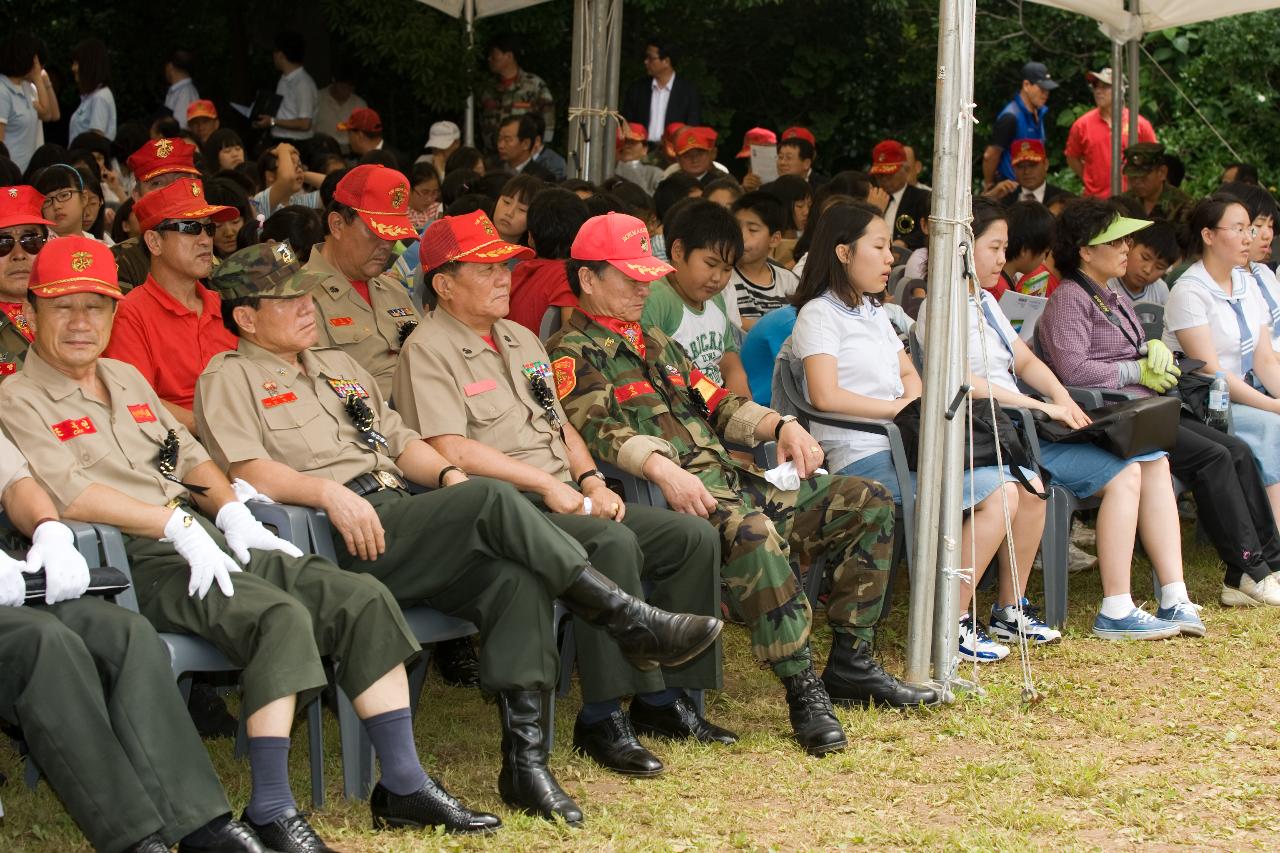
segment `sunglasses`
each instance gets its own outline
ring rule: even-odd
[[[162,223],[154,229],[160,231],[171,231],[192,236],[196,236],[203,232],[206,236],[213,237],[217,230],[217,224],[212,222],[203,223],[192,220],[179,220]]]
[[[10,234],[0,234],[0,258],[6,257],[12,253],[15,247],[19,245],[29,255],[36,255],[45,245],[47,240],[45,235],[36,233],[25,233],[16,238]]]

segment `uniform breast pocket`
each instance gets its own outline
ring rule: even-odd
[[[326,321],[327,331],[329,336],[335,345],[344,346],[357,344],[371,337],[375,333],[370,323],[360,318],[346,317],[331,317]]]
[[[264,444],[273,459],[300,469],[313,468],[319,452],[327,445],[336,444],[336,438],[328,417],[318,405],[309,406],[294,402],[271,407],[262,413],[265,426]]]
[[[86,434],[77,436],[66,441],[70,450],[74,455],[78,466],[87,470],[91,470],[108,456],[114,448],[112,441],[100,434]]]

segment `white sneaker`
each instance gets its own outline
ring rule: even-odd
[[[1224,583],[1220,596],[1220,603],[1224,606],[1233,607],[1280,606],[1280,573],[1273,572],[1260,582],[1256,582],[1247,575],[1243,575],[1238,588],[1229,586]]]
[[[960,659],[985,663],[990,663],[1002,660],[1010,654],[1010,648],[994,641],[989,637],[980,623],[975,624],[970,614],[966,614],[959,622],[958,651]]]

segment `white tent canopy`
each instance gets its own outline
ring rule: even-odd
[[[1138,2],[1122,0],[1032,0],[1037,3],[1078,13],[1097,20],[1108,29],[1108,35],[1119,42],[1141,37],[1143,34],[1170,27],[1180,26],[1267,9],[1280,8],[1280,2],[1268,2],[1264,0],[1142,0]],[[1129,7],[1137,7],[1138,15],[1131,15]]]
[[[473,7],[472,20],[476,20],[521,9],[547,1],[548,0],[419,0],[425,4],[455,18],[463,18],[465,14],[468,3]]]

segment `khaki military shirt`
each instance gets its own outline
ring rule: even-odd
[[[372,376],[339,348],[310,349],[299,355],[302,369],[242,338],[237,349],[214,356],[197,382],[194,413],[200,431],[215,462],[226,471],[232,463],[268,458],[288,465],[299,472],[344,483],[356,477],[378,470],[401,474],[394,461],[411,442],[421,440],[387,404]],[[375,416],[373,429],[385,437],[387,444],[373,449],[364,440],[344,408],[346,398],[351,392],[363,398]]]
[[[532,391],[531,375],[541,376],[560,424],[569,422],[555,394],[555,382],[547,353],[536,336],[520,324],[502,319],[493,325],[492,338],[498,350],[491,348],[478,334],[440,308],[430,312],[408,340],[395,373],[393,398],[406,423],[426,437],[455,434],[467,437],[568,482],[571,478],[567,446]]]
[[[21,305],[11,308],[7,307],[0,311],[0,382],[9,376],[15,375],[21,367],[30,343],[30,327]],[[12,303],[5,303],[6,307]]]
[[[25,460],[16,446],[5,437],[0,434],[0,495],[18,481],[30,477],[31,475]]]
[[[379,275],[367,281],[371,303],[366,302],[352,286],[349,280],[326,260],[317,245],[304,268],[325,273],[328,279],[313,292],[318,315],[319,347],[337,346],[341,348],[374,377],[384,398],[390,397],[392,377],[400,350],[401,326],[410,321],[416,322],[421,319],[408,292],[390,275]]]
[[[126,363],[100,357],[95,368],[111,399],[105,403],[85,393],[77,382],[50,366],[32,349],[28,354],[21,373],[0,384],[0,425],[26,458],[34,475],[61,512],[94,483],[111,487],[142,503],[159,506],[188,495],[186,488],[163,477],[157,464],[167,433],[174,429],[181,446],[175,472],[179,480],[210,458],[204,449],[168,411],[138,371]]]

